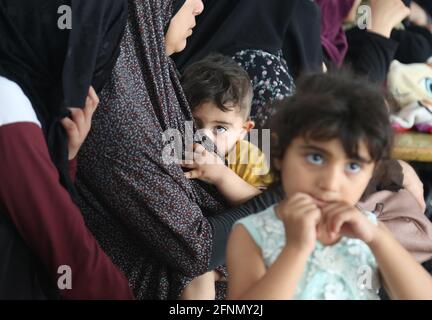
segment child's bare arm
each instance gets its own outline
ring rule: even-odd
[[[394,238],[384,225],[380,223],[378,227],[380,231],[376,239],[369,245],[376,258],[379,267],[380,273],[384,281],[384,284],[392,299],[400,299],[405,300],[409,299],[418,300],[432,300],[432,278],[424,269]]]
[[[232,206],[240,205],[260,194],[261,192],[259,189],[249,184],[241,178],[234,172],[230,169],[228,167],[224,166],[223,170],[221,170],[219,177],[214,184],[222,195],[227,199]]]
[[[228,200],[231,205],[236,206],[241,204],[262,193],[259,189],[249,184],[238,176],[238,175],[225,165],[222,159],[217,155],[208,151],[202,145],[194,145],[194,159],[188,163],[183,161],[182,166],[192,170],[185,173],[185,176],[190,179],[198,179],[216,186],[221,194]]]
[[[218,276],[217,271],[210,271],[192,280],[189,284],[183,291],[180,297],[180,300],[215,300],[216,296],[215,286],[215,282],[217,281]]]

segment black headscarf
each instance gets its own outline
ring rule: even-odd
[[[421,6],[429,15],[432,15],[432,2],[429,0],[415,0],[415,2]]]
[[[178,11],[179,11],[186,1],[187,0],[175,0],[173,3],[172,17],[173,16],[175,16]]]
[[[74,189],[68,174],[68,160],[67,137],[59,121],[69,114],[67,107],[83,107],[88,93],[89,86],[93,85],[96,91],[100,90],[107,79],[119,53],[119,44],[126,21],[127,13],[127,0],[30,0],[0,0],[0,75],[17,83],[29,98],[42,126],[53,162],[58,168],[63,185],[73,194]],[[65,18],[72,18],[72,29],[68,29]],[[66,28],[61,29],[63,22]],[[72,17],[66,17],[70,12]]]
[[[284,57],[287,62],[291,75],[295,78],[304,73],[309,72],[321,72],[324,58],[320,39],[321,35],[321,14],[319,6],[313,1],[309,0],[298,1],[286,34],[283,49],[283,53]]]
[[[186,48],[183,52],[176,56],[176,62],[183,67],[183,61],[191,60],[195,61],[201,59],[210,52],[217,51],[227,54],[233,54],[238,50],[248,48],[261,49],[273,52],[280,50],[284,35],[296,1],[260,0],[240,0],[236,1],[224,0],[209,0],[204,1],[205,11],[197,18],[197,26],[195,27],[193,36],[189,38],[188,44]]]
[[[194,34],[188,39],[188,45],[184,51],[172,57],[181,71],[187,65],[203,58],[211,52],[218,52],[228,55],[232,55],[238,51],[245,49],[253,49],[262,50],[273,54],[283,49],[285,43],[290,43],[285,50],[300,60],[297,56],[289,51],[297,50],[300,55],[308,54],[313,55],[319,55],[317,64],[321,67],[322,61],[322,55],[320,47],[320,28],[319,11],[316,5],[310,0],[239,0],[235,1],[227,0],[204,0],[205,10],[197,19],[197,25],[194,30]],[[300,23],[307,27],[308,39],[299,42],[293,35],[293,30],[301,32],[301,30],[293,26]],[[311,29],[315,31],[315,38],[310,33]],[[302,35],[297,35],[299,39]]]

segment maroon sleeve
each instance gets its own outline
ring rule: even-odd
[[[6,212],[12,220],[21,236],[34,253],[41,259],[55,284],[65,272],[58,273],[59,267],[64,265],[69,266],[72,273],[72,289],[60,290],[61,296],[66,299],[133,299],[133,295],[126,278],[114,265],[97,243],[86,227],[79,209],[75,206],[66,190],[60,185],[57,171],[50,159],[48,151],[41,129],[36,124],[24,122],[0,126],[0,201],[5,206]]]
[[[77,159],[75,156],[75,158],[69,161],[69,174],[71,179],[75,184],[76,179],[77,167]]]

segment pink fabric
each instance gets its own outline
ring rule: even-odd
[[[432,224],[429,220],[413,195],[408,190],[402,190],[398,192],[382,191],[372,194],[365,202],[360,203],[360,207],[373,212],[379,202],[383,204],[383,211],[377,213],[378,220],[382,222],[390,230],[394,236],[402,245],[409,252],[413,255],[418,262],[423,262],[432,258]]]
[[[335,66],[341,67],[345,58],[348,48],[347,38],[343,29],[343,23],[354,5],[354,0],[316,0],[316,3],[321,7],[321,43],[326,53]]]

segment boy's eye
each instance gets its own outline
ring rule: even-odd
[[[226,132],[227,130],[228,129],[222,126],[218,126],[214,128],[215,133],[218,134],[222,134]]]
[[[310,154],[309,156],[308,154],[306,158],[308,162],[313,164],[320,165],[324,163],[324,160],[322,156],[318,154]]]
[[[348,165],[347,163],[346,171],[350,173],[357,173],[361,171],[362,167],[360,164],[356,163],[349,163]]]

